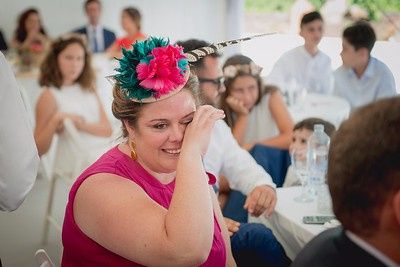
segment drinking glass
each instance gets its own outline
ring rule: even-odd
[[[306,149],[294,149],[291,153],[291,157],[292,167],[297,178],[300,180],[301,184],[301,194],[293,199],[296,200],[294,201],[303,203],[312,202],[313,198],[308,194],[307,186],[308,180],[308,175],[307,160]]]

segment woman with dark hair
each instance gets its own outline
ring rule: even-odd
[[[123,9],[122,13],[121,22],[122,27],[126,34],[124,37],[119,38],[114,42],[112,46],[107,49],[106,53],[112,58],[116,57],[117,58],[121,58],[122,54],[122,48],[131,49],[133,44],[137,41],[146,39],[146,37],[141,31],[141,15],[138,9],[132,7],[128,7]]]
[[[95,78],[93,70],[91,66],[91,56],[86,46],[85,40],[79,34],[70,34],[58,38],[52,44],[49,52],[41,65],[39,83],[43,87],[43,91],[38,100],[36,106],[36,123],[34,133],[35,141],[38,149],[39,155],[45,154],[49,149],[55,135],[59,136],[58,140],[56,160],[54,168],[63,171],[71,171],[75,163],[72,155],[70,143],[63,133],[63,125],[64,119],[70,119],[75,126],[83,142],[87,145],[90,155],[96,157],[106,149],[109,143],[109,139],[104,137],[111,136],[111,127],[99,98],[94,87],[95,82]]]
[[[233,134],[240,145],[249,150],[257,143],[278,148],[285,149],[289,147],[293,125],[291,117],[280,93],[277,87],[271,86],[263,86],[260,74],[262,68],[258,66],[249,58],[243,55],[236,55],[227,59],[223,66],[223,71],[226,89],[221,98],[221,106],[226,115],[225,119],[227,123],[232,129]]]
[[[19,16],[17,29],[16,29],[12,45],[19,50],[26,49],[32,52],[43,52],[45,49],[49,41],[48,37],[41,22],[38,10],[33,8],[30,8],[25,11]]]

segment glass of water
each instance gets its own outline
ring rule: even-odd
[[[295,201],[304,203],[313,201],[313,198],[309,195],[307,191],[308,175],[307,160],[306,149],[294,149],[291,153],[291,160],[293,169],[295,174],[298,180],[299,179],[300,180],[302,189],[301,190],[301,195],[298,196],[294,198]]]

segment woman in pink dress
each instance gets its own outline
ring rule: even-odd
[[[141,33],[141,15],[138,9],[131,7],[123,9],[122,13],[121,22],[122,27],[126,34],[124,37],[118,38],[116,40],[106,51],[107,55],[111,58],[121,58],[122,54],[122,48],[131,49],[133,44],[137,41],[146,39],[145,35]]]
[[[114,116],[122,122],[122,126],[124,141],[104,154],[100,159],[82,173],[71,188],[64,221],[62,237],[64,246],[62,262],[62,266],[235,266],[230,247],[229,237],[212,185],[216,178],[205,172],[202,162],[202,157],[207,150],[211,132],[215,121],[224,117],[223,111],[210,106],[199,106],[197,79],[190,74],[187,57],[182,51],[182,47],[170,45],[167,40],[159,38],[151,38],[143,42],[139,42],[119,60],[120,66],[113,78],[114,82],[114,98],[112,108]]]

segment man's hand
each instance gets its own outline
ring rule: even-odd
[[[225,217],[224,216],[224,220],[227,227],[228,231],[230,237],[239,230],[240,223],[233,220],[229,218]]]
[[[254,188],[247,197],[244,205],[244,209],[248,210],[250,214],[257,217],[266,212],[266,216],[270,216],[274,210],[277,201],[275,189],[269,186],[265,185],[261,185]]]

